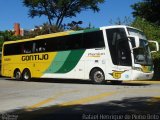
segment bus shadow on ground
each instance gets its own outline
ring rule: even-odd
[[[99,85],[113,85],[128,86],[146,86],[151,84],[141,83],[123,83],[123,82],[119,84],[117,83],[112,83],[108,81],[104,82],[106,83],[100,84],[95,84],[90,80],[86,80],[72,79],[55,79],[51,78],[53,79],[49,78],[48,79],[44,78],[46,79],[32,79],[31,82],[37,82],[52,83],[57,83],[72,84],[84,84]]]
[[[101,119],[105,120],[112,119],[116,119],[115,117],[121,118],[122,120],[125,119],[146,119],[151,120],[156,119],[160,119],[160,109],[159,111],[160,105],[160,99],[156,98],[144,97],[138,97],[134,98],[125,98],[122,100],[118,100],[107,102],[100,103],[96,104],[78,105],[64,106],[56,105],[48,107],[40,108],[36,110],[31,111],[27,111],[24,109],[19,110],[10,112],[5,114],[18,115],[18,120],[66,120],[64,119],[71,120],[88,120],[86,119],[95,120]]]
[[[123,82],[119,84],[117,83],[112,83],[108,81],[104,82],[106,83],[100,84],[95,84],[91,82],[93,81],[89,80],[85,80],[73,79],[60,79],[46,78],[40,79],[42,78],[35,78],[33,79],[29,80],[31,81],[25,81],[28,82],[35,82],[39,83],[37,82],[42,83],[56,83],[71,84],[84,84],[99,85],[112,85],[127,86],[147,86],[152,84],[142,83],[131,83],[127,82],[129,83]],[[18,81],[18,80],[6,78],[6,80],[17,81]]]

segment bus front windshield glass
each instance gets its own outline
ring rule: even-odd
[[[135,29],[129,28],[128,29],[129,35],[134,35],[139,37],[140,39],[140,47],[138,48],[133,49],[134,59],[134,60],[136,64],[147,65],[152,65],[152,60],[149,45],[148,47],[148,42],[146,37],[143,32],[140,31]]]

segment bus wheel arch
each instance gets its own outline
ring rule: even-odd
[[[22,73],[22,80],[27,81],[31,80],[31,73],[29,69],[27,68],[25,68]]]
[[[105,75],[102,69],[98,67],[94,67],[96,68],[92,68],[90,72],[89,77],[93,83],[97,84],[101,84],[105,82]]]
[[[20,70],[21,69],[17,68],[14,70],[13,77],[17,80],[21,80],[22,75]]]

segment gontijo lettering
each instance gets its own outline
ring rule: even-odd
[[[40,55],[30,55],[22,56],[22,61],[28,61],[41,60],[48,60],[49,59],[49,55],[47,54],[44,54]]]

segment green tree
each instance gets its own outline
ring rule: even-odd
[[[21,36],[15,36],[13,31],[9,31],[8,30],[4,31],[1,31],[0,34],[0,40],[5,41],[10,41],[22,39],[25,37]]]
[[[1,32],[1,35],[0,36],[2,36],[4,41],[11,41],[16,40],[23,39],[23,36],[15,36],[13,31],[6,31],[8,30]]]
[[[100,10],[98,5],[101,3],[102,3],[106,0],[23,0],[24,7],[25,6],[29,8],[29,17],[33,17],[32,18],[37,16],[41,17],[42,15],[47,16],[50,26],[54,20],[56,26],[60,27],[61,26],[64,19],[65,18],[69,18],[74,17],[79,13],[82,11],[89,9],[93,10],[94,12],[98,12]]]
[[[2,47],[2,46],[5,41],[10,41],[23,39],[23,37],[21,36],[15,36],[13,31],[0,31],[0,52]]]
[[[132,13],[134,17],[140,17],[146,19],[146,20],[156,24],[160,26],[160,0],[144,0],[141,2],[136,3],[130,7],[134,8],[132,9],[134,10],[133,13]]]
[[[2,46],[4,42],[3,32],[0,31],[0,52],[2,48]]]
[[[61,27],[62,28],[59,28],[55,25],[51,25],[47,23],[43,23],[45,24],[39,26],[35,26],[35,29],[34,30],[29,32],[29,33],[26,37],[30,38],[33,37],[40,35],[49,34],[52,30],[52,33],[61,32],[65,30]]]
[[[159,35],[160,31],[160,27],[152,23],[147,21],[148,20],[142,19],[144,18],[137,17],[133,22],[131,25],[132,26],[140,29],[144,32],[148,39],[153,40],[155,40],[159,42],[160,44],[160,33]]]
[[[79,26],[84,22],[80,21],[76,22],[77,21],[71,21],[73,22],[66,24],[68,25],[64,25],[65,29],[72,30],[82,30],[85,29]]]

